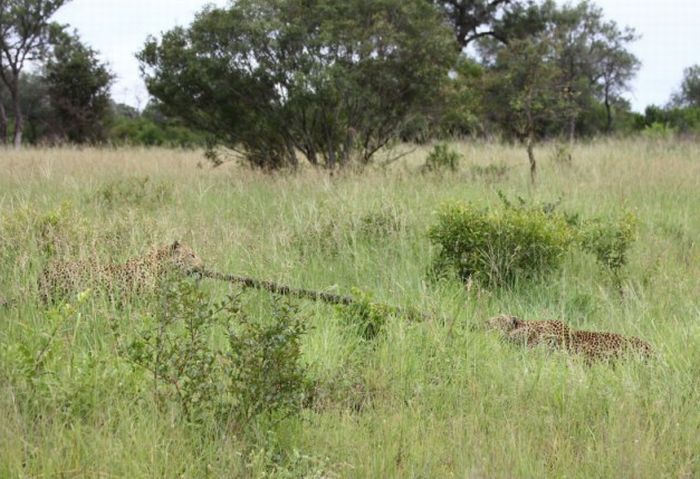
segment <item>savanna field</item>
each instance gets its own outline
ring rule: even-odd
[[[577,144],[568,163],[553,145],[538,148],[539,174],[536,187],[531,186],[525,150],[486,143],[454,143],[463,158],[456,172],[421,172],[429,147],[421,147],[386,167],[333,174],[307,168],[291,173],[266,174],[231,163],[212,169],[199,151],[120,149],[29,149],[0,156],[0,477],[255,477],[480,478],[545,477],[700,478],[700,148],[695,142],[638,139]],[[504,288],[429,275],[436,248],[427,235],[442,204],[456,200],[482,208],[501,208],[504,198],[531,204],[550,204],[570,215],[613,220],[629,213],[636,217],[636,235],[622,273],[613,281],[590,254],[572,248],[554,272]],[[210,270],[244,275],[307,289],[367,298],[374,302],[423,311],[425,315],[386,314],[376,330],[357,330],[351,311],[314,301],[274,299],[268,294],[206,279],[175,284],[175,293],[154,292],[114,302],[97,287],[76,292],[63,303],[44,304],[35,285],[43,267],[50,259],[89,259],[120,262],[175,239],[192,247]],[[156,321],[169,311],[168,298],[183,305],[184,333],[172,332],[187,344],[188,302],[217,304],[234,294],[252,337],[261,338],[256,324],[286,324],[268,339],[275,371],[285,371],[305,386],[291,391],[284,411],[265,411],[289,385],[255,396],[261,378],[255,367],[239,374],[224,393],[208,381],[230,365],[255,364],[223,354],[200,357],[178,371],[184,381],[159,380],[145,364],[183,354],[152,339],[169,327]],[[484,320],[504,312],[528,319],[560,320],[577,329],[611,331],[642,338],[654,346],[657,356],[647,362],[635,359],[589,365],[564,353],[516,347],[483,328]],[[214,326],[203,334],[199,347],[210,352],[228,334]],[[254,357],[257,343],[237,342]],[[144,344],[162,347],[142,354]],[[203,388],[188,394],[191,383]],[[229,317],[243,318],[235,307]]]

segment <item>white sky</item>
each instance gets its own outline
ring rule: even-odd
[[[55,19],[76,28],[86,42],[101,53],[118,77],[113,90],[114,100],[143,107],[149,98],[140,76],[134,53],[140,50],[149,34],[157,35],[177,25],[188,25],[195,15],[206,3],[227,4],[225,0],[95,0],[73,0],[57,12]],[[594,0],[606,12],[606,17],[635,28],[643,37],[632,46],[632,50],[642,61],[643,65],[628,96],[635,110],[641,111],[649,104],[664,105],[680,82],[684,68],[700,62],[700,0]]]

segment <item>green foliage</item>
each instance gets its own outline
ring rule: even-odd
[[[126,370],[120,362],[106,353],[77,344],[77,333],[88,321],[89,314],[84,311],[91,295],[89,289],[78,294],[71,303],[66,303],[42,312],[41,320],[24,329],[22,341],[9,343],[0,350],[0,361],[4,366],[0,372],[0,379],[5,384],[11,384],[17,400],[21,401],[30,413],[40,415],[48,410],[67,418],[80,417],[84,420],[97,411],[105,389],[114,388],[118,383],[122,390],[130,389],[134,382],[125,375]]]
[[[695,107],[696,109],[700,109],[700,65],[693,65],[693,66],[686,68],[683,73],[683,79],[681,83],[679,91],[674,94],[672,100],[676,106],[687,107]]]
[[[61,31],[54,39],[53,53],[45,65],[45,78],[50,103],[54,112],[56,134],[72,143],[101,143],[106,139],[108,123],[110,119],[110,95],[109,90],[115,76],[105,64],[99,61],[96,51],[83,44],[76,33],[70,35]]]
[[[546,135],[548,131],[565,124],[569,114],[574,106],[564,87],[565,81],[559,66],[551,59],[555,57],[557,45],[552,39],[545,37],[538,37],[530,39],[517,41],[507,48],[499,50],[494,67],[487,72],[483,80],[482,111],[507,134],[513,136],[522,141],[533,141]]]
[[[295,0],[241,0],[226,8],[205,8],[188,28],[177,28],[165,33],[160,40],[150,39],[139,56],[150,93],[161,102],[166,113],[184,120],[188,126],[208,133],[222,145],[242,152],[249,163],[257,167],[268,169],[296,166],[298,151],[312,164],[332,168],[346,165],[354,159],[363,164],[369,163],[376,152],[397,136],[401,127],[410,117],[427,113],[446,78],[457,52],[448,30],[437,12],[424,0],[343,1],[299,2]]]
[[[448,145],[444,143],[441,143],[434,146],[433,150],[428,154],[424,167],[425,171],[444,171],[448,170],[452,172],[458,171],[461,155],[457,152],[450,149]]]
[[[122,116],[115,120],[109,132],[109,143],[117,145],[144,146],[149,147],[160,146],[165,147],[188,148],[203,147],[206,143],[205,136],[175,122],[158,122],[143,116],[132,118]]]
[[[385,305],[374,302],[371,294],[367,293],[355,288],[352,292],[355,302],[349,305],[340,305],[336,307],[338,313],[343,322],[348,326],[361,338],[366,341],[372,341],[381,333],[389,317],[392,313],[391,308]]]
[[[676,135],[677,131],[673,127],[666,123],[655,122],[645,127],[642,133],[646,138],[654,140],[666,140],[670,139]]]
[[[22,107],[22,84],[21,79],[27,62],[31,62],[45,55],[52,33],[61,30],[62,26],[49,21],[55,12],[65,4],[67,0],[15,0],[0,2],[0,68],[1,73],[0,78],[0,91],[7,89],[11,98],[14,128],[14,146],[19,149],[22,144],[24,121],[24,113]],[[6,133],[4,108],[1,117],[2,136]],[[3,137],[0,141],[5,142],[7,138]]]
[[[253,319],[242,304],[240,296],[233,296],[219,304],[214,304],[193,281],[172,281],[166,286],[158,307],[151,315],[142,318],[135,334],[121,348],[122,354],[131,362],[146,369],[153,375],[155,397],[161,400],[174,399],[188,419],[196,423],[224,422],[238,428],[244,427],[254,418],[260,415],[279,417],[295,413],[300,408],[308,386],[301,358],[300,341],[306,330],[303,321],[290,305],[274,298],[271,303],[270,317],[262,320]]]
[[[670,106],[663,108],[652,105],[645,109],[645,113],[638,128],[643,130],[643,135],[653,139],[668,139],[679,133],[700,133],[700,107],[690,106]]]
[[[125,206],[140,207],[153,207],[162,205],[167,203],[173,198],[173,188],[172,184],[162,181],[155,181],[146,175],[145,177],[130,177],[117,179],[109,182],[100,187],[97,192],[90,196],[89,200],[95,202],[108,208],[116,208]]]
[[[488,210],[478,209],[471,204],[451,203],[443,206],[437,213],[437,222],[429,229],[428,237],[438,249],[432,268],[439,275],[453,270],[461,280],[473,279],[490,286],[512,285],[520,281],[534,279],[558,268],[573,239],[571,228],[561,216],[549,214],[538,208],[508,206],[499,210]]]
[[[583,223],[579,230],[582,249],[594,255],[599,263],[615,276],[619,276],[622,269],[627,263],[628,250],[636,239],[638,222],[636,216],[631,213],[627,213],[619,219],[616,223],[599,220],[591,220]]]

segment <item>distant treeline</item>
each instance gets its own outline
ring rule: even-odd
[[[633,112],[624,97],[641,64],[628,48],[640,35],[605,18],[603,10],[587,0],[560,6],[550,0],[403,0],[361,1],[240,0],[227,7],[205,7],[189,27],[177,27],[158,38],[150,37],[137,55],[152,99],[143,111],[115,103],[109,94],[114,77],[107,64],[68,27],[50,21],[64,0],[20,0],[0,4],[0,23],[6,26],[0,36],[0,143],[26,144],[98,144],[184,147],[221,146],[239,151],[253,165],[265,168],[295,166],[302,158],[314,165],[330,168],[369,163],[377,151],[395,141],[423,142],[438,138],[485,137],[523,142],[533,163],[532,146],[544,138],[572,140],[603,135],[626,135],[644,131],[651,135],[700,134],[700,66],[685,70],[683,82],[665,106],[649,106],[643,114]],[[27,73],[25,65],[31,58],[38,67]]]

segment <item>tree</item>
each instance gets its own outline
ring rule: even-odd
[[[629,45],[639,37],[630,27],[621,28],[613,21],[606,20],[602,9],[586,0],[573,4],[565,4],[559,8],[553,0],[546,0],[540,4],[516,5],[494,23],[494,29],[499,35],[513,40],[546,36],[550,39],[572,108],[568,112],[567,134],[573,142],[581,112],[596,110],[598,102],[603,102],[607,115],[606,130],[611,132],[613,119],[612,111],[615,104],[621,104],[620,95],[628,89],[631,80],[639,69],[640,62],[628,49]],[[479,51],[486,64],[493,63],[501,50],[508,45],[482,38],[479,42]]]
[[[54,36],[52,53],[44,68],[44,72],[49,98],[57,123],[60,127],[59,135],[74,143],[100,142],[105,140],[110,112],[110,95],[109,90],[114,78],[113,74],[104,63],[100,62],[95,51],[82,43],[76,33],[68,34],[62,32]]]
[[[627,50],[629,44],[637,40],[639,36],[633,28],[627,27],[621,28],[613,21],[599,23],[591,48],[593,68],[591,78],[597,86],[598,95],[605,105],[607,122],[606,127],[606,132],[611,134],[613,127],[613,108],[615,104],[625,104],[621,100],[622,93],[629,90],[631,81],[639,70],[641,63],[637,57]]]
[[[433,4],[439,8],[454,31],[457,42],[462,50],[472,42],[480,38],[488,36],[492,37],[503,43],[507,43],[507,38],[492,27],[494,22],[507,11],[507,8],[520,3],[513,0],[429,0]]]
[[[1,82],[0,85],[0,144],[7,145],[8,125],[8,118],[7,113],[5,108],[3,90]]]
[[[675,106],[680,107],[691,107],[700,108],[700,65],[694,65],[684,70],[683,77],[679,91],[673,95],[671,103]]]
[[[164,34],[161,40],[150,39],[139,56],[149,92],[159,101],[164,114],[181,118],[189,126],[208,133],[219,142],[242,152],[251,164],[268,169],[296,165],[298,151],[312,164],[331,168],[347,165],[353,158],[366,165],[376,152],[397,136],[403,124],[413,116],[425,114],[438,94],[457,55],[453,39],[437,11],[424,0],[351,0],[340,2],[333,0],[239,0],[226,9],[210,7],[203,10],[189,28],[177,28]]]
[[[542,138],[551,127],[562,121],[571,107],[570,98],[563,75],[556,60],[556,47],[548,36],[541,36],[511,42],[508,47],[500,50],[494,66],[484,77],[483,109],[488,112],[489,119],[497,124],[507,133],[511,134],[525,145],[530,165],[531,182],[535,183],[537,168],[534,146],[538,139]]]
[[[51,31],[57,26],[49,21],[50,17],[69,0],[0,0],[0,78],[9,92],[12,102],[14,121],[14,136],[13,141],[15,148],[21,148],[23,127],[23,117],[21,106],[20,75],[26,63],[41,57],[45,50],[49,40]]]

